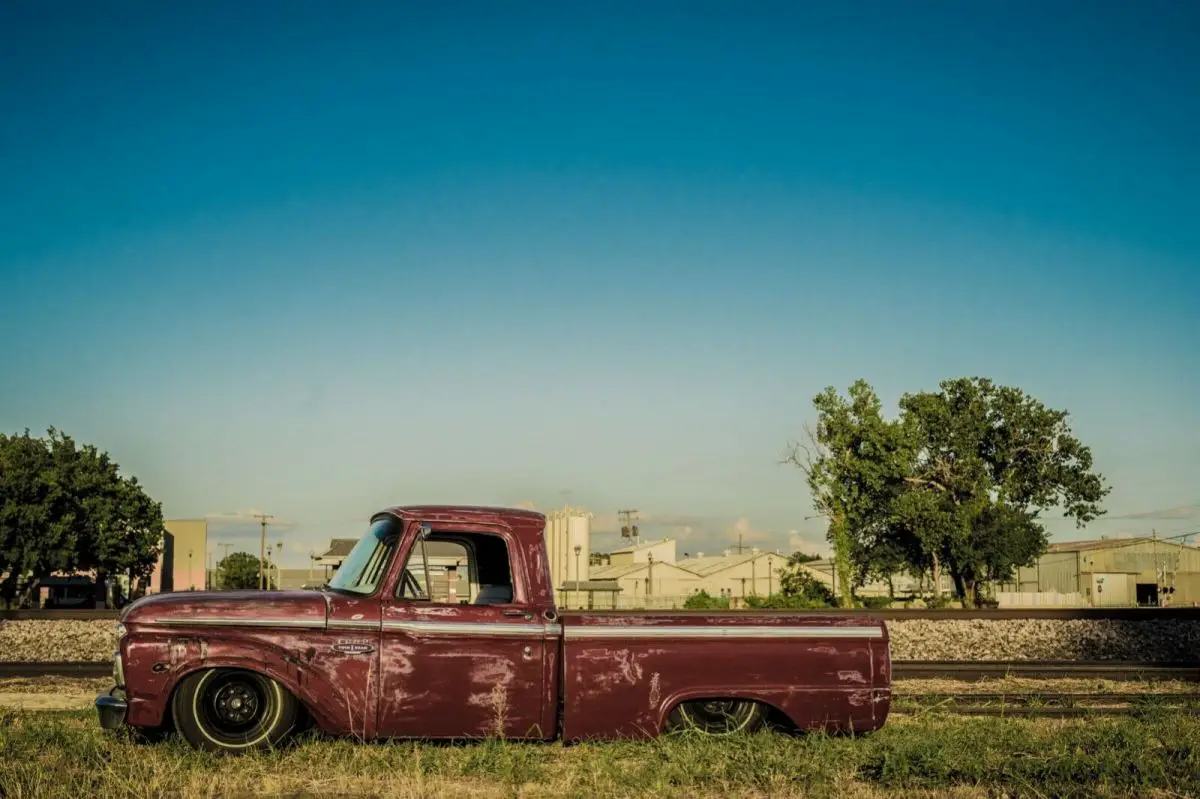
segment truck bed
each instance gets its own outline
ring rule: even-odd
[[[567,740],[616,737],[645,738],[661,733],[671,709],[682,700],[736,698],[752,699],[771,707],[777,719],[800,729],[872,731],[884,725],[890,706],[890,662],[886,624],[881,620],[832,612],[806,613],[802,611],[669,611],[568,611],[561,616],[563,638],[558,678],[561,689],[563,737]]]

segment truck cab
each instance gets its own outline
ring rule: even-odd
[[[883,724],[890,702],[890,662],[884,622],[851,613],[748,612],[582,612],[560,615],[555,605],[544,536],[546,518],[535,511],[467,506],[401,506],[380,511],[332,578],[319,591],[162,594],[138,600],[126,609],[118,629],[114,690],[96,700],[102,727],[175,728],[196,747],[232,753],[276,744],[310,723],[327,733],[359,737],[460,739],[496,736],[520,740],[645,738],[679,725],[718,735],[753,729],[772,718],[798,728],[874,729]]]

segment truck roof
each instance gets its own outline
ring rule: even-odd
[[[375,514],[388,513],[404,521],[426,519],[444,521],[482,522],[505,523],[519,522],[545,524],[545,515],[537,511],[527,509],[495,506],[432,504],[406,505],[388,507]]]

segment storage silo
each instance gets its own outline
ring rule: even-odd
[[[556,596],[561,601],[563,583],[588,579],[590,551],[590,524],[593,514],[582,508],[567,506],[561,509],[547,512],[545,533],[547,550],[551,568],[551,577]],[[578,545],[579,553],[574,551]]]

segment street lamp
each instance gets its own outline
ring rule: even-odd
[[[578,602],[578,593],[580,589],[579,584],[580,580],[579,559],[581,551],[581,545],[574,545],[575,563],[576,567],[575,576],[576,577],[575,584],[576,596],[575,598]]]
[[[189,563],[188,570],[189,590],[194,590],[195,586],[192,568],[193,550],[189,549],[188,553]]]

